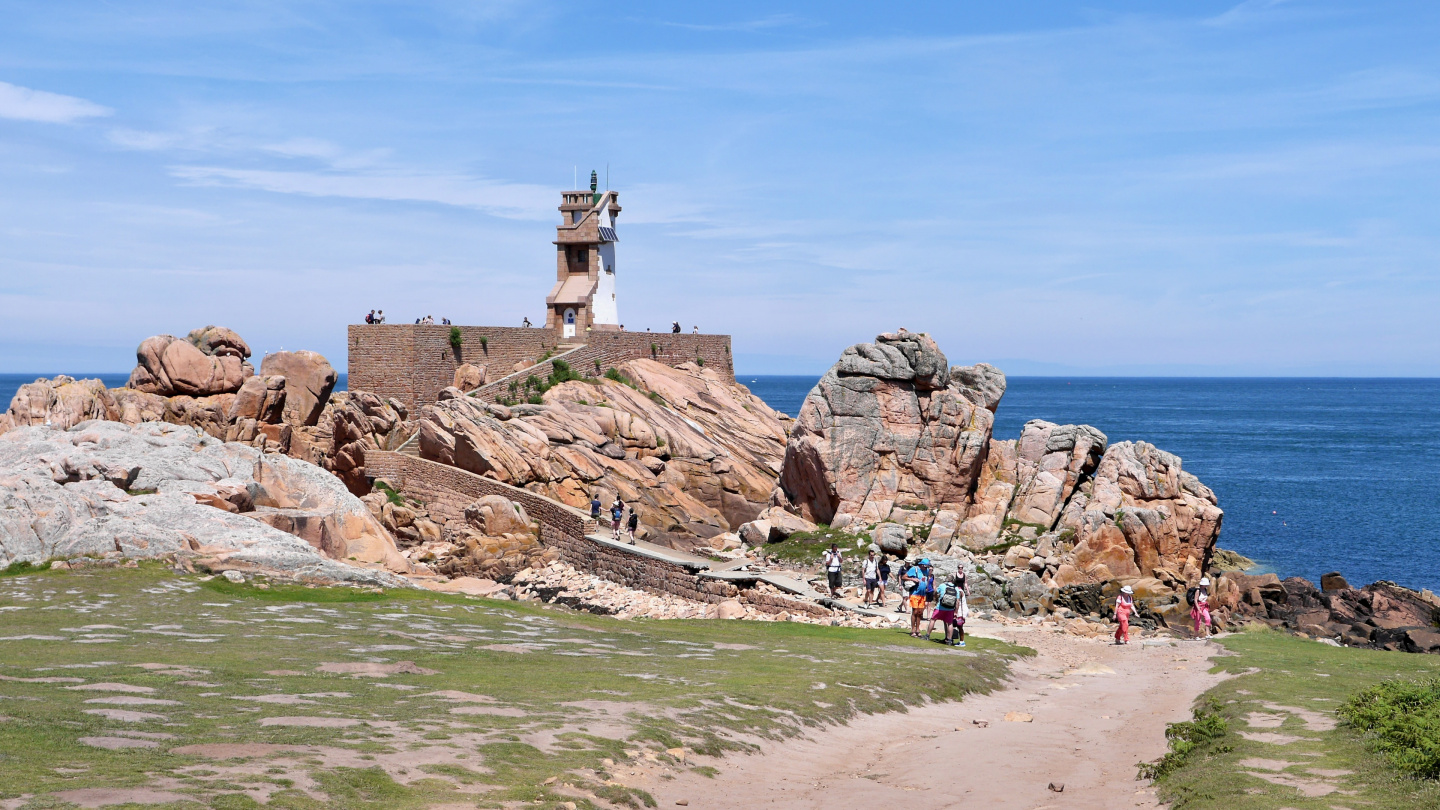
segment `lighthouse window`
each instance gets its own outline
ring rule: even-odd
[[[606,265],[605,270],[607,274],[613,274],[613,266],[609,265]]]

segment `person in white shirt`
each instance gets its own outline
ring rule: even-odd
[[[878,598],[879,584],[879,568],[880,562],[873,547],[868,553],[866,559],[862,561],[862,575],[865,587],[863,602],[866,605],[879,604]]]
[[[832,542],[831,546],[823,555],[822,562],[826,572],[828,584],[832,597],[838,597],[842,581],[842,557],[837,544]]]

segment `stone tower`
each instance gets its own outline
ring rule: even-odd
[[[546,300],[547,310],[546,326],[560,330],[564,338],[584,338],[587,330],[618,330],[619,325],[615,291],[615,222],[621,210],[617,191],[598,191],[596,174],[592,171],[590,191],[562,191],[562,222],[557,228],[557,280]]]

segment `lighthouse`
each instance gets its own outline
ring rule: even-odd
[[[597,174],[592,171],[589,191],[562,191],[561,222],[557,227],[556,251],[557,259],[557,280],[546,300],[547,315],[546,326],[560,331],[563,338],[584,337],[587,330],[619,330],[615,277],[616,220],[621,210],[617,191],[599,191]]]

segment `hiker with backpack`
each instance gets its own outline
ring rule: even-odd
[[[1211,617],[1209,607],[1209,592],[1210,580],[1206,577],[1202,577],[1197,587],[1187,591],[1187,598],[1192,607],[1191,614],[1194,624],[1194,631],[1197,636],[1202,635],[1201,626],[1205,626],[1204,635],[1208,636],[1211,632]]]
[[[1122,587],[1115,604],[1115,614],[1118,626],[1114,636],[1116,645],[1129,644],[1129,616],[1135,612],[1135,605],[1132,586],[1127,585]]]
[[[930,640],[932,631],[936,622],[940,623],[944,629],[945,636],[944,641],[947,645],[965,647],[963,626],[968,614],[968,604],[963,586],[964,578],[963,567],[952,578],[951,582],[940,584],[936,589],[936,602],[934,611],[925,631],[925,640]]]
[[[630,511],[627,523],[627,531],[630,545],[635,545],[639,519],[636,507],[632,505]]]
[[[618,496],[611,506],[610,510],[611,514],[612,538],[619,540],[621,524],[625,509],[625,505]]]

